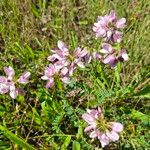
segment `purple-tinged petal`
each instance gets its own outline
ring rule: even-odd
[[[119,136],[116,132],[112,131],[108,132],[110,131],[106,132],[107,137],[112,141],[116,141],[119,140]]]
[[[93,30],[96,34],[96,37],[104,37],[106,35],[106,31],[102,26],[100,22],[96,22],[98,23],[94,23]]]
[[[54,54],[52,55],[47,58],[50,62],[54,62],[57,58],[54,56],[57,54]]]
[[[118,31],[115,31],[112,38],[113,41],[119,43],[122,41],[122,33]]]
[[[96,127],[96,123],[95,118],[91,115],[87,113],[84,113],[82,116],[82,117],[86,122],[94,127]]]
[[[111,45],[107,43],[103,43],[102,46],[103,49],[100,50],[101,53],[108,54],[112,52],[113,50],[112,46]]]
[[[73,76],[73,72],[75,71],[76,67],[74,64],[75,63],[72,63],[69,68],[69,76]]]
[[[88,53],[83,59],[83,60],[85,63],[86,64],[90,63],[92,59],[92,55],[91,55]]]
[[[89,125],[91,126],[86,127],[84,130],[85,134],[86,133],[92,130],[93,128],[93,126]]]
[[[111,62],[115,61],[115,59],[114,55],[108,55],[103,61],[104,64],[109,64]]]
[[[49,55],[48,60],[52,62],[56,60],[57,59],[58,60],[62,60],[63,58],[57,54],[54,54],[50,56]]]
[[[98,137],[98,135],[97,131],[93,130],[95,131],[92,131],[89,135],[90,138],[94,138]]]
[[[123,125],[121,123],[117,122],[111,122],[112,127],[111,125],[111,127],[114,132],[122,132],[123,130]]]
[[[111,40],[109,39],[112,37],[113,33],[111,30],[109,30],[106,32],[106,36],[105,41]]]
[[[62,52],[64,56],[65,56],[69,54],[69,52],[64,42],[60,41],[59,40],[57,44],[58,46],[58,47]]]
[[[118,61],[114,56],[115,55],[108,55],[103,61],[104,64],[109,64],[111,68],[112,66],[112,68],[115,67]]]
[[[13,68],[9,66],[10,67],[4,67],[4,71],[8,77],[8,79],[12,80],[13,76],[14,78],[15,73]]]
[[[81,56],[80,55],[82,49],[79,47],[77,47],[75,51],[75,55],[77,56]]]
[[[111,22],[115,20],[116,20],[116,14],[114,10],[111,10],[109,14],[109,21]]]
[[[9,86],[5,83],[0,83],[0,94],[4,94],[8,92],[9,90]]]
[[[98,137],[99,141],[100,141],[101,145],[103,148],[107,145],[109,144],[110,140],[105,134],[102,134],[102,135]]]
[[[66,46],[64,42],[59,40],[57,43],[58,48],[61,50],[65,48],[66,48]]]
[[[80,57],[79,55],[80,58],[85,57],[88,53],[88,51],[84,48],[80,53]]]
[[[49,77],[45,75],[40,78],[43,80],[48,80],[49,78]]]
[[[29,78],[31,74],[30,72],[25,72],[19,77],[18,82],[22,84],[27,84],[29,82]]]
[[[94,59],[98,59],[97,60],[102,58],[102,57],[99,52],[93,52],[92,55]]]
[[[67,84],[70,83],[70,78],[65,76],[66,77],[61,77],[62,82]]]
[[[129,59],[128,56],[128,55],[125,49],[122,49],[120,53],[120,55],[119,60],[122,61],[120,60],[124,61],[127,61]]]
[[[10,86],[10,97],[14,99],[18,96],[18,89],[16,89],[15,85],[11,85],[13,86]]]
[[[119,19],[116,23],[116,26],[118,29],[123,28],[125,27],[126,19],[124,18]]]
[[[102,113],[102,110],[99,106],[98,109],[98,113]]]
[[[68,73],[68,69],[69,68],[65,67],[61,69],[61,75],[64,76]]]
[[[54,78],[50,78],[48,81],[48,82],[46,85],[47,90],[48,88],[52,88],[54,85]]]
[[[83,62],[78,59],[74,61],[76,62],[75,63],[81,68],[85,68],[85,66]]]
[[[0,83],[6,83],[8,79],[4,76],[0,76]]]

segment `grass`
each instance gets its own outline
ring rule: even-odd
[[[92,150],[100,149],[100,143],[97,141],[92,141],[89,137],[84,134],[83,130],[86,125],[81,118],[87,107],[91,108],[97,106],[102,107],[105,111],[105,115],[108,120],[114,120],[122,122],[125,128],[118,143],[112,143],[105,149],[148,150],[150,146],[148,142],[149,136],[149,119],[150,77],[149,58],[150,20],[149,14],[150,8],[150,4],[149,0],[132,1],[128,0],[43,0],[1,0],[0,5],[0,73],[3,74],[3,67],[9,65],[14,67],[17,76],[26,69],[32,73],[30,85],[24,87],[27,91],[25,97],[21,96],[14,100],[6,95],[0,95],[0,150],[12,149],[17,150],[23,148],[28,150],[35,149],[49,150],[54,149]],[[112,70],[107,66],[103,66],[98,62],[88,66],[83,70],[78,70],[75,75],[76,82],[74,82],[68,86],[64,87],[57,86],[57,88],[52,90],[47,90],[44,88],[45,84],[40,78],[43,73],[43,69],[48,63],[47,58],[51,52],[51,48],[56,47],[57,41],[62,40],[69,45],[72,50],[78,45],[85,46],[91,50],[99,49],[101,41],[96,39],[92,29],[93,24],[96,20],[97,16],[106,14],[111,9],[115,10],[119,17],[127,17],[127,26],[124,31],[124,39],[122,44],[128,51],[130,59],[127,63],[124,63],[119,73]]]

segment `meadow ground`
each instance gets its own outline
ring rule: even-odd
[[[4,75],[3,66],[13,66],[16,76],[28,69],[31,73],[29,84],[24,86],[25,91],[25,96],[19,95],[16,99],[12,99],[9,95],[0,95],[0,150],[12,149],[17,150],[22,148],[27,150],[34,149],[51,150],[56,149],[91,150],[102,149],[99,140],[92,140],[84,133],[84,129],[87,125],[81,117],[87,108],[92,108],[99,106],[103,109],[106,119],[111,121],[115,120],[121,122],[124,126],[124,131],[121,133],[120,138],[117,142],[112,142],[103,149],[129,150],[133,149],[138,150],[149,150],[149,127],[150,121],[149,117],[150,79],[150,57],[149,53],[150,43],[150,0],[0,0],[0,75]],[[47,58],[51,54],[51,49],[57,46],[57,41],[61,40],[68,44],[70,49],[75,49],[78,45],[86,47],[90,51],[100,49],[101,39],[96,39],[92,29],[93,25],[98,16],[107,14],[111,9],[115,10],[119,17],[125,17],[127,20],[127,24],[124,30],[123,40],[121,45],[127,49],[129,56],[129,61],[122,64],[122,68],[117,70],[104,65],[97,61],[87,65],[85,69],[79,69],[75,72],[74,79],[69,85],[63,86],[58,82],[55,87],[49,90],[45,89],[45,81],[40,79],[43,74],[44,68],[48,63]]]

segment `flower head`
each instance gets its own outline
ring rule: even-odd
[[[104,116],[101,109],[98,106],[98,109],[93,109],[89,110],[88,108],[87,112],[82,115],[82,118],[88,123],[88,127],[85,128],[84,132],[88,134],[90,138],[95,138],[99,139],[100,142],[103,148],[104,147],[107,145],[112,141],[116,141],[120,138],[119,137],[118,133],[122,131],[123,131],[123,125],[121,123],[117,122],[106,122],[106,119],[105,121]]]
[[[69,52],[69,51],[65,43],[61,41],[58,41],[57,46],[58,48],[54,50],[52,50],[53,54],[48,57],[48,60],[54,64],[50,64],[48,68],[47,66],[45,70],[45,75],[41,78],[44,80],[49,80],[48,85],[45,86],[48,88],[50,88],[54,86],[54,76],[58,75],[62,81],[62,82],[67,83],[69,82],[69,78],[72,76],[73,76],[74,71],[79,67],[83,69],[86,63],[85,58],[87,57],[88,53],[89,52],[85,49],[81,49],[80,47],[76,48],[73,52]]]
[[[0,76],[0,94],[4,94],[9,92],[11,97],[11,98],[15,99],[18,95],[19,91],[17,87],[16,89],[16,83],[25,84],[26,84],[30,81],[28,81],[31,74],[30,72],[26,72],[21,75],[18,80],[16,80],[14,79],[15,75],[15,72],[13,68],[9,66],[10,67],[4,67],[4,71],[6,75],[7,76]]]
[[[119,43],[122,39],[122,34],[119,30],[125,27],[126,19],[124,18],[118,19],[116,15],[115,11],[111,10],[113,11],[110,11],[110,13],[104,16],[99,16],[96,23],[94,23],[93,29],[94,33],[95,31],[96,37],[100,37],[104,38],[105,41],[110,41]]]
[[[128,60],[128,55],[126,50],[124,49],[123,49],[119,51],[112,47],[113,46],[107,43],[103,43],[102,45],[102,49],[100,51],[103,55],[103,61],[101,61],[105,64],[109,64],[112,68],[116,66],[118,62],[123,62]]]

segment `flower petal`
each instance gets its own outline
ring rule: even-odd
[[[46,85],[47,90],[48,88],[52,88],[54,85],[54,78],[50,78],[52,79],[49,79],[48,83]]]
[[[28,80],[31,74],[30,72],[25,72],[19,77],[18,82],[22,84],[26,84],[30,81]]]
[[[69,68],[65,67],[61,69],[61,75],[64,76],[68,73],[68,69]]]
[[[124,18],[119,19],[116,23],[116,26],[118,29],[123,28],[125,27],[126,19]]]
[[[4,67],[4,71],[8,77],[8,79],[12,80],[13,76],[14,78],[15,73],[13,68],[9,66],[10,67]]]
[[[18,95],[18,91],[15,86],[16,85],[12,85],[11,87],[10,85],[10,94],[11,98],[15,99]]]
[[[91,126],[89,126],[84,129],[84,133],[85,131],[86,133],[92,130],[93,128],[93,126],[89,125]]]
[[[98,137],[98,138],[100,142],[102,147],[104,147],[109,144],[110,140],[105,134],[103,134]]]
[[[119,132],[123,131],[123,125],[121,123],[117,122],[111,122],[112,127],[111,127],[114,132]]]
[[[111,141],[117,141],[119,139],[119,135],[115,132],[113,131],[109,132],[110,131],[106,132],[106,134],[109,138]]]

